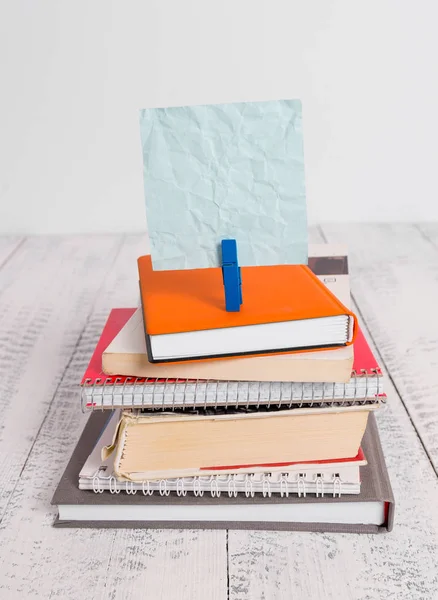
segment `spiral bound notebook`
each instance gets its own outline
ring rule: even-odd
[[[347,406],[362,404],[378,404],[385,400],[382,373],[361,330],[358,331],[354,349],[354,362],[350,380],[346,383],[322,382],[216,381],[209,380],[141,378],[121,376],[107,376],[102,371],[102,352],[135,311],[131,309],[113,309],[81,383],[81,395],[82,405],[85,410],[124,408],[147,408],[160,409],[255,405],[301,407],[333,404]]]
[[[354,363],[352,347],[322,352],[259,358],[246,358],[188,363],[178,365],[152,365],[147,362],[141,309],[115,309],[111,313],[81,384],[82,409],[143,408],[163,409],[229,406],[278,406],[299,407],[340,405],[377,404],[385,401],[381,370],[359,328],[354,346]],[[333,244],[309,244],[309,266],[315,274],[346,306],[350,306],[350,295],[347,252],[345,246]],[[112,368],[121,367],[122,373],[152,375],[147,377],[107,375],[101,370],[107,352]],[[196,379],[190,378],[189,373],[196,374]],[[155,377],[159,371],[164,377]],[[175,376],[184,373],[184,378]]]
[[[257,492],[269,497],[273,494],[288,495],[293,493],[305,496],[311,494],[318,496],[331,495],[339,497],[343,494],[360,494],[360,480],[359,467],[366,464],[366,459],[361,449],[356,457],[333,461],[327,460],[311,463],[293,463],[254,469],[243,467],[233,474],[224,474],[221,469],[217,469],[217,475],[146,480],[139,482],[121,481],[116,478],[112,457],[102,461],[100,448],[111,445],[120,417],[120,411],[115,411],[106,424],[95,446],[86,461],[79,475],[79,489],[92,490],[96,493],[108,492],[117,494],[121,492],[129,494],[141,493],[145,495],[159,494],[164,497],[174,492],[179,496],[186,496],[188,492],[198,496],[206,494],[218,497],[222,494],[235,497],[240,493],[253,497]]]
[[[98,438],[108,419],[107,413],[99,412],[91,415],[51,502],[58,506],[58,517],[53,525],[60,527],[160,528],[253,529],[371,533],[391,531],[394,515],[394,500],[381,447],[374,415],[370,415],[362,447],[369,464],[360,467],[361,487],[360,494],[335,496],[327,495],[270,494],[256,493],[252,496],[243,494],[201,495],[190,492],[185,495],[167,490],[169,494],[127,493],[96,493],[92,490],[82,490],[78,488],[79,475]]]

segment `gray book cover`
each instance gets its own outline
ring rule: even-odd
[[[253,521],[249,522],[233,521],[121,521],[81,521],[56,519],[54,526],[59,527],[161,528],[216,529],[248,529],[333,532],[374,533],[391,531],[394,518],[394,498],[380,442],[375,416],[370,413],[362,447],[369,464],[361,467],[361,494],[353,496],[325,497],[291,495],[282,497],[280,495],[247,497],[240,493],[236,498],[222,495],[218,498],[210,495],[198,496],[191,494],[180,496],[172,493],[168,496],[120,493],[116,494],[107,493],[97,494],[90,490],[80,490],[78,486],[79,473],[112,413],[107,411],[92,413],[88,421],[52,499],[53,505],[152,505],[217,505],[271,504],[275,510],[275,504],[284,504],[362,502],[384,502],[386,506],[385,514],[386,518],[384,525],[328,523],[275,522]]]

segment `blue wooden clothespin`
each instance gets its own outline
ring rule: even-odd
[[[225,300],[226,310],[229,312],[238,312],[242,303],[241,274],[240,268],[238,264],[237,251],[237,244],[235,239],[226,239],[221,241],[222,261],[222,270],[225,295]]]

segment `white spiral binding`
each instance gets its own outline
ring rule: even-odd
[[[230,477],[229,475],[228,488],[228,496],[231,497],[237,497],[238,492],[237,490],[235,476],[231,475]]]
[[[90,410],[123,408],[160,409],[174,410],[179,409],[210,409],[242,407],[243,408],[258,407],[311,407],[316,404],[325,406],[336,405],[353,405],[374,404],[384,401],[382,378],[379,371],[369,373],[364,371],[359,374],[355,373],[348,383],[311,383],[227,381],[195,380],[191,381],[187,380],[181,381],[167,378],[161,381],[130,378],[121,378],[90,381],[82,386],[81,401],[83,411]]]
[[[113,494],[118,494],[120,493],[120,489],[118,486],[117,479],[113,476],[112,475],[109,479],[109,491]]]
[[[262,482],[262,493],[263,497],[267,497],[265,496],[271,497],[272,494],[270,485],[269,476],[270,475],[263,475]]]
[[[113,476],[104,476],[104,469],[99,469],[91,479],[92,492],[102,494],[106,489],[112,494],[118,494],[122,491],[129,495],[134,495],[139,491],[145,496],[151,496],[156,493],[163,497],[169,496],[173,492],[179,497],[183,497],[192,492],[195,497],[202,497],[206,491],[213,497],[220,497],[223,490],[231,498],[243,494],[248,498],[260,493],[264,497],[270,497],[274,494],[278,494],[282,497],[289,497],[293,492],[300,497],[306,497],[311,492],[321,498],[329,492],[335,497],[341,497],[343,483],[339,473],[335,473],[331,480],[325,479],[321,473],[316,474],[312,480],[308,479],[305,473],[280,473],[273,488],[272,473],[260,474],[259,479],[255,481],[255,474],[245,474],[244,479],[239,481],[239,489],[237,483],[237,475],[218,475],[212,476],[153,480],[147,480],[136,483],[129,481],[119,481]],[[314,491],[310,492],[308,487],[309,481],[314,484]],[[104,482],[108,483],[108,488],[104,488]],[[290,489],[293,483],[296,490]]]
[[[216,478],[212,477],[210,481],[210,485],[211,489],[210,492],[212,497],[220,497],[221,493],[221,489],[220,491],[219,488],[218,483]]]
[[[289,495],[288,483],[288,478],[287,474],[283,474],[281,475],[280,484],[280,493],[281,497],[288,497]]]
[[[104,491],[104,487],[101,486],[101,480],[98,475],[97,477],[96,474],[93,478],[92,483],[94,493],[103,493]]]
[[[333,497],[337,497],[335,496],[341,497],[342,491],[342,482],[340,477],[339,474],[335,474],[333,481]]]
[[[245,487],[244,492],[246,497],[254,497],[255,493],[253,488],[253,484],[252,482],[253,478],[252,474],[247,474],[245,478]]]
[[[187,491],[188,490],[184,489],[184,483],[182,479],[180,478],[178,478],[177,482],[176,491],[178,496],[185,496],[187,495]],[[148,485],[149,487],[149,483],[148,481]]]
[[[317,474],[315,478],[316,490],[316,497],[320,497],[318,496],[324,497],[324,483],[323,478],[321,474]]]
[[[154,490],[150,489],[150,482],[148,481],[143,481],[142,484],[142,489],[143,495],[152,496],[154,492]]]
[[[299,472],[297,481],[298,487],[298,496],[301,497],[301,496],[306,497],[306,489],[305,478],[305,474]]]
[[[166,479],[162,479],[159,483],[159,492],[161,496],[169,496],[170,494],[170,490],[167,489],[167,481]]]
[[[193,481],[193,492],[194,496],[198,496],[200,497],[204,495],[204,490],[201,489],[201,484],[200,479],[199,477],[195,477]]]
[[[137,489],[134,486],[133,482],[126,481],[125,484],[125,491],[127,494],[134,495],[137,493]],[[161,491],[160,492],[161,494]]]

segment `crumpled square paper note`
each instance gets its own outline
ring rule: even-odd
[[[221,266],[220,241],[234,237],[237,241],[239,265],[246,266],[307,263],[307,229],[301,103],[298,99],[274,101],[147,109],[140,110],[140,127],[143,152],[145,199],[153,268],[158,270],[203,268]]]

